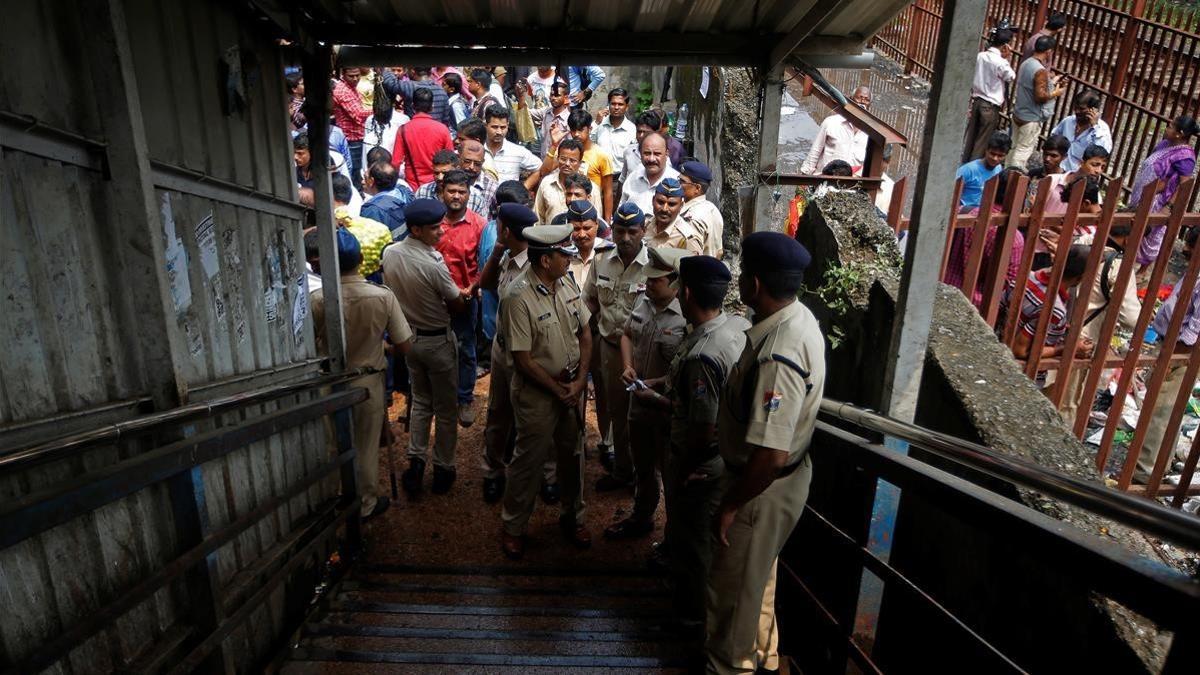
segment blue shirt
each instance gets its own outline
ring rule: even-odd
[[[494,339],[496,332],[496,322],[499,299],[496,290],[483,289],[481,295],[482,303],[483,333],[490,340]],[[489,220],[481,235],[478,253],[478,260],[483,261],[488,260],[495,245],[498,237],[496,220]]]
[[[568,82],[569,92],[572,93],[587,88],[594,92],[606,78],[605,72],[597,66],[570,66],[568,70]],[[585,72],[588,80],[587,85],[583,84],[583,76]]]
[[[1106,122],[1099,120],[1093,126],[1076,136],[1077,119],[1074,114],[1060,121],[1051,132],[1051,135],[1058,134],[1065,136],[1071,142],[1067,155],[1061,162],[1062,169],[1066,172],[1076,171],[1082,164],[1084,152],[1089,145],[1098,145],[1111,153],[1113,146],[1113,142],[1110,129]]]
[[[412,107],[413,93],[416,88],[422,88],[429,89],[432,94],[432,108],[429,114],[434,119],[443,123],[453,132],[455,128],[455,124],[447,95],[440,85],[431,80],[400,80],[389,69],[384,69],[383,74],[382,86],[387,94],[394,99],[397,94],[402,94],[404,101],[405,112],[410,118],[416,113]]]
[[[343,131],[338,127],[334,125],[330,125],[329,130],[329,147],[342,155],[346,162],[349,162],[351,157],[348,141]]]
[[[393,241],[401,241],[408,236],[404,207],[414,200],[413,192],[405,184],[401,183],[389,191],[380,193],[370,197],[361,207],[360,216],[370,218],[386,225],[391,230]]]
[[[960,202],[961,207],[973,208],[980,205],[983,188],[986,182],[1003,171],[1003,164],[999,164],[992,169],[987,169],[982,159],[977,159],[960,166],[956,174],[956,178],[963,178],[963,187]]]

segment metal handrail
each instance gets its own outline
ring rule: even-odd
[[[914,444],[943,458],[994,477],[1016,483],[1186,548],[1200,551],[1200,520],[1152,501],[1109,489],[1094,483],[1049,469],[1029,461],[1005,455],[985,446],[901,421],[843,402],[827,399],[821,403],[821,413]]]
[[[62,436],[0,457],[0,473],[54,460],[67,453],[102,442],[114,442],[125,436],[146,433],[160,427],[189,420],[208,417],[237,408],[318,387],[334,385],[377,372],[373,367],[351,370],[237,393],[207,401],[180,406],[169,410],[149,414],[82,432]]]

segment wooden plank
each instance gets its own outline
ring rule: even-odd
[[[163,34],[176,48],[165,50],[162,55],[169,78],[164,84],[176,104],[174,120],[177,126],[180,143],[178,157],[181,165],[196,170],[208,172],[208,155],[213,151],[209,145],[209,129],[202,111],[204,92],[213,83],[201,81],[196,66],[196,53],[189,48],[194,39],[192,26],[187,15],[187,5],[192,3],[165,2],[157,4],[162,15]]]
[[[178,123],[179,111],[171,84],[173,80],[166,54],[172,50],[162,16],[162,3],[151,0],[126,0],[128,8],[125,13],[128,23],[129,35],[137,35],[138,39],[129,41],[134,72],[130,74],[136,79],[140,110],[150,113],[144,117],[145,138],[149,158],[176,164],[182,161],[179,150],[182,145]]]
[[[205,140],[205,150],[202,164],[204,172],[228,181],[233,177],[233,148],[230,144],[226,120],[221,108],[220,77],[218,71],[219,53],[215,45],[211,3],[182,3],[185,18],[191,28],[181,46],[191,55],[192,70],[200,96],[199,112]]]

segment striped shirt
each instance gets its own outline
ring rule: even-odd
[[[1030,337],[1034,337],[1038,321],[1045,305],[1050,273],[1050,269],[1042,269],[1030,273],[1017,320],[1017,329]],[[1045,346],[1054,346],[1060,344],[1065,338],[1068,326],[1066,304],[1068,297],[1066,289],[1060,288],[1054,303],[1045,341]],[[1007,283],[1000,307],[1000,316],[1005,316],[1016,284],[1014,280]]]
[[[487,174],[481,174],[471,188],[468,200],[468,209],[486,218],[489,214],[489,209],[499,182]],[[440,199],[437,193],[437,181],[430,181],[420,186],[421,187],[415,192],[414,199]]]

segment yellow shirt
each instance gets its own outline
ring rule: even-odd
[[[599,200],[603,177],[614,175],[614,166],[611,156],[598,146],[593,144],[590,148],[584,151],[582,161],[586,166],[587,176],[593,185],[593,200]]]

